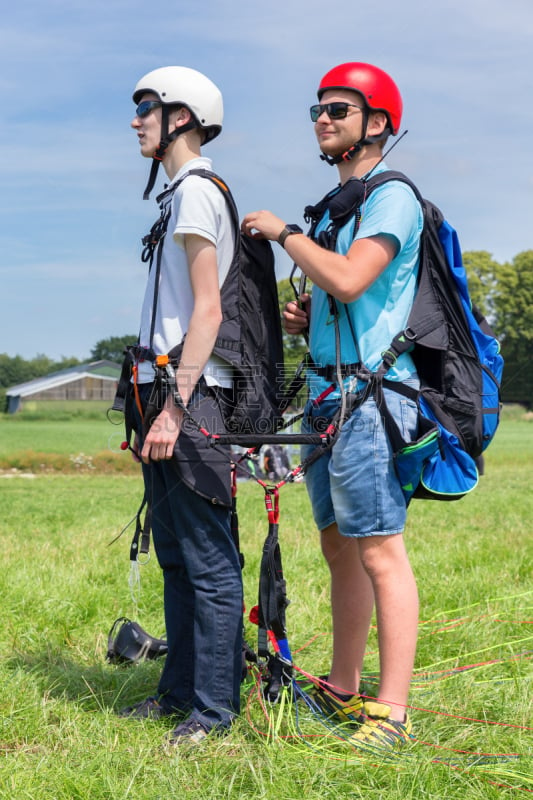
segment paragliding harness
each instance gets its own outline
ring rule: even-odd
[[[192,169],[157,197],[161,215],[143,240],[142,260],[156,270],[149,348],[137,344],[127,348],[113,408],[125,412],[128,400],[131,396],[131,377],[136,392],[136,366],[140,360],[149,361],[154,364],[156,391],[161,402],[162,390],[166,392],[174,380],[174,369],[179,365],[183,341],[166,354],[158,355],[152,350],[164,239],[171,214],[172,196],[180,184],[192,175],[210,180],[223,194],[229,209],[234,230],[235,250],[231,264],[220,291],[222,321],[213,350],[214,354],[230,364],[234,373],[234,397],[231,403],[225,402],[225,429],[233,433],[274,433],[282,424],[283,343],[273,254],[271,244],[265,240],[255,240],[240,233],[238,212],[229,188],[219,176],[207,169]],[[127,435],[131,436],[131,426]]]
[[[382,355],[382,363],[376,372],[371,372],[363,366],[351,318],[347,315],[359,362],[353,366],[353,376],[366,383],[366,388],[360,393],[349,393],[346,401],[349,414],[370,396],[374,396],[393,450],[396,469],[407,504],[413,498],[448,500],[459,499],[476,486],[478,481],[477,459],[491,442],[499,422],[500,400],[499,392],[503,366],[499,345],[487,321],[470,299],[457,233],[436,206],[423,198],[414,184],[403,173],[385,170],[365,180],[353,179],[324,197],[320,203],[306,208],[306,218],[311,224],[310,236],[323,246],[334,251],[339,230],[351,219],[355,219],[354,237],[360,224],[362,205],[374,190],[388,181],[401,181],[411,188],[422,207],[424,219],[420,248],[420,262],[416,294],[406,326],[394,338]],[[405,442],[386,404],[383,388],[392,389],[418,404],[418,432],[413,442]],[[411,353],[420,381],[420,391],[400,382],[387,380],[387,373],[402,353]],[[315,229],[328,209],[330,225],[315,237]],[[330,311],[338,315],[336,301],[330,297]]]

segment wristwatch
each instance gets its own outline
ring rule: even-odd
[[[302,234],[303,230],[299,226],[295,224],[289,224],[284,227],[278,238],[278,243],[283,247],[287,237],[293,234]]]

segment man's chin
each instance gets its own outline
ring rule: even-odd
[[[146,149],[141,144],[141,148],[140,148],[142,156],[148,159],[152,159],[155,155],[155,151]]]

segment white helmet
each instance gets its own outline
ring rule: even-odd
[[[223,102],[221,92],[211,80],[201,73],[191,68],[179,66],[169,66],[154,70],[145,75],[136,85],[133,95],[133,101],[137,104],[144,93],[151,92],[157,95],[160,101],[165,105],[182,105],[188,108],[193,114],[198,125],[204,130],[206,142],[215,138],[221,132],[223,117]]]
[[[179,66],[168,66],[151,71],[138,81],[133,94],[133,100],[137,105],[145,93],[154,93],[162,103],[161,140],[153,159],[151,171],[143,197],[147,200],[155,182],[159,165],[168,146],[178,136],[194,128],[200,127],[205,134],[204,143],[213,140],[221,131],[223,118],[223,104],[221,92],[211,80],[201,73],[191,68]],[[184,106],[191,112],[193,119],[179,128],[169,131],[169,111],[172,106]]]

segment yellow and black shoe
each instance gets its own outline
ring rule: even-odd
[[[403,722],[396,721],[390,717],[391,707],[385,704],[369,700],[363,703],[359,729],[349,738],[349,743],[358,748],[368,748],[384,750],[397,749],[413,738],[412,731],[412,725],[407,713]]]
[[[363,701],[359,694],[351,695],[345,695],[339,694],[327,680],[323,678],[318,678],[305,690],[306,700],[308,706],[313,710],[319,712],[328,718],[335,718],[344,723],[353,723],[357,724],[361,721],[361,717],[363,706]]]

